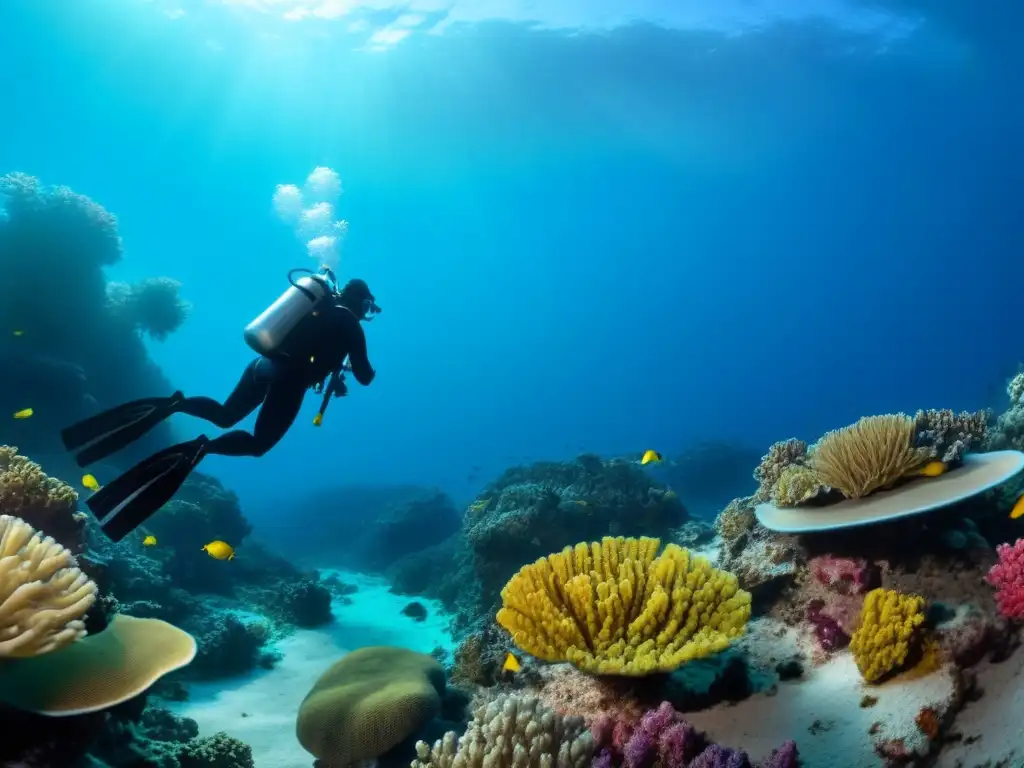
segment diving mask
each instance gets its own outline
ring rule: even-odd
[[[362,318],[366,321],[372,321],[375,317],[381,313],[381,309],[371,297],[363,301],[362,306]]]

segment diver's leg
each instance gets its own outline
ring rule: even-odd
[[[87,418],[62,430],[61,437],[68,452],[82,449],[76,457],[76,462],[83,467],[122,449],[147,433],[158,424],[177,411],[184,399],[181,392],[176,392],[168,397],[145,398],[129,402]]]
[[[140,462],[127,472],[105,485],[96,493],[89,497],[86,503],[98,520],[104,533],[114,541],[119,541],[145,521],[171,499],[206,453],[207,437],[201,436],[196,439],[172,446]]]
[[[286,373],[276,377],[269,387],[266,398],[259,413],[253,433],[249,433],[242,430],[234,430],[211,440],[207,447],[207,453],[229,456],[262,456],[281,440],[293,423],[298,414],[308,387],[303,379],[296,375]]]
[[[253,434],[239,430],[231,431],[211,441],[204,434],[193,440],[170,447],[141,462],[127,472],[106,485],[87,500],[87,504],[98,519],[104,532],[114,541],[118,541],[140,525],[171,499],[204,456],[210,453],[234,456],[261,456],[282,438],[297,416],[307,388],[302,378],[284,373],[271,382]]]
[[[277,372],[275,364],[267,358],[258,358],[248,364],[236,386],[223,404],[209,397],[199,396],[185,398],[179,407],[179,412],[208,421],[222,429],[230,428],[250,415],[266,398],[269,387]]]

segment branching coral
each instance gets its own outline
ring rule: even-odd
[[[946,463],[961,461],[964,454],[979,447],[986,438],[990,414],[987,410],[973,413],[965,411],[957,413],[949,409],[931,410],[919,410],[915,416],[915,427],[917,446],[930,448],[933,454]]]
[[[602,542],[582,543],[522,567],[502,591],[503,607],[497,612],[498,623],[511,633],[517,646],[545,661],[567,661],[590,673],[638,676],[674,670],[686,662],[719,652],[743,632],[750,615],[750,594],[739,589],[736,576],[713,568],[708,561],[670,543],[658,557],[659,539],[644,538],[632,539],[605,537]]]
[[[1012,545],[1004,543],[996,548],[999,560],[989,571],[985,580],[997,589],[995,596],[1000,613],[1010,619],[1024,619],[1024,539],[1019,539]]]
[[[855,424],[827,433],[811,449],[808,462],[823,483],[842,492],[848,498],[860,498],[876,490],[890,485],[926,462],[932,455],[930,449],[915,447],[915,420],[901,413],[860,418]]]
[[[82,551],[85,517],[76,513],[78,495],[70,486],[45,474],[39,465],[18,453],[16,448],[9,446],[0,446],[0,509],[9,514],[24,520],[30,525],[45,534],[51,536],[75,553]]]
[[[759,484],[759,488],[754,497],[757,502],[766,502],[771,498],[775,487],[784,470],[791,465],[804,463],[807,453],[807,443],[794,437],[787,440],[774,443],[769,449],[754,472],[754,478]]]
[[[67,645],[85,635],[84,615],[96,600],[97,587],[78,569],[71,553],[50,538],[44,538],[23,521],[4,514],[0,519],[0,658],[28,657],[50,652]]]
[[[138,330],[146,333],[161,342],[181,326],[191,312],[191,305],[180,297],[181,282],[165,277],[145,279],[134,283],[114,282],[107,285],[107,306],[113,316],[130,324]]]
[[[585,729],[581,718],[561,716],[546,707],[536,698],[505,694],[478,706],[465,734],[460,738],[453,732],[449,732],[431,747],[423,741],[416,742],[417,760],[412,762],[412,768],[582,768],[589,765],[594,751],[593,738]]]
[[[897,591],[879,588],[871,591],[866,595],[858,627],[851,637],[850,647],[862,676],[869,682],[875,682],[903,666],[911,655],[916,641],[920,639],[919,630],[925,619],[925,601],[920,596],[903,594]]]

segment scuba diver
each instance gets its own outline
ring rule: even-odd
[[[199,417],[223,429],[231,428],[260,408],[253,433],[235,429],[210,440],[206,434],[160,451],[101,488],[86,501],[108,538],[119,542],[172,498],[205,455],[261,457],[282,439],[296,419],[308,388],[325,395],[313,424],[319,426],[330,399],[347,394],[344,372],[350,370],[360,385],[369,385],[376,376],[367,356],[366,337],[359,321],[371,321],[381,310],[365,281],[353,278],[340,291],[334,273],[325,267],[318,273],[303,269],[289,271],[290,288],[245,329],[244,339],[260,355],[249,364],[224,404],[206,396],[186,397],[179,391],[167,397],[146,398],[122,404],[64,429],[61,434],[66,450],[79,452],[75,460],[82,468],[128,446],[174,413]],[[293,276],[300,271],[309,274],[296,281]]]

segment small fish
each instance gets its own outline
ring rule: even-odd
[[[667,500],[672,500],[678,498],[678,494],[673,489],[669,489],[665,491],[663,498]]]
[[[154,535],[150,534],[145,537],[142,542],[143,546],[148,547],[157,546],[157,540]]]
[[[663,459],[661,454],[653,450],[646,450],[640,461],[641,466],[650,463],[660,463]]]
[[[202,550],[205,551],[212,557],[219,560],[233,560],[235,555],[233,548],[225,542],[219,540],[215,540],[202,547]]]
[[[90,474],[87,474],[82,477],[82,485],[86,488],[92,491],[98,491],[101,487],[94,475]]]
[[[521,669],[521,665],[518,659],[513,653],[509,652],[507,655],[502,668],[503,672],[518,673]]]
[[[944,462],[936,460],[928,463],[922,467],[910,473],[910,476],[939,477],[947,471],[948,465]]]
[[[488,505],[491,499],[487,499],[479,500],[469,505],[469,510],[476,512],[484,511]]]
[[[29,418],[34,415],[34,410],[31,408],[25,408],[14,413],[12,418],[20,420]]]
[[[1017,519],[1024,515],[1024,494],[1022,494],[1015,503],[1010,513],[1009,517],[1012,519]]]
[[[19,337],[24,335],[24,331],[22,330],[15,330],[14,329],[13,334],[15,337]]]

